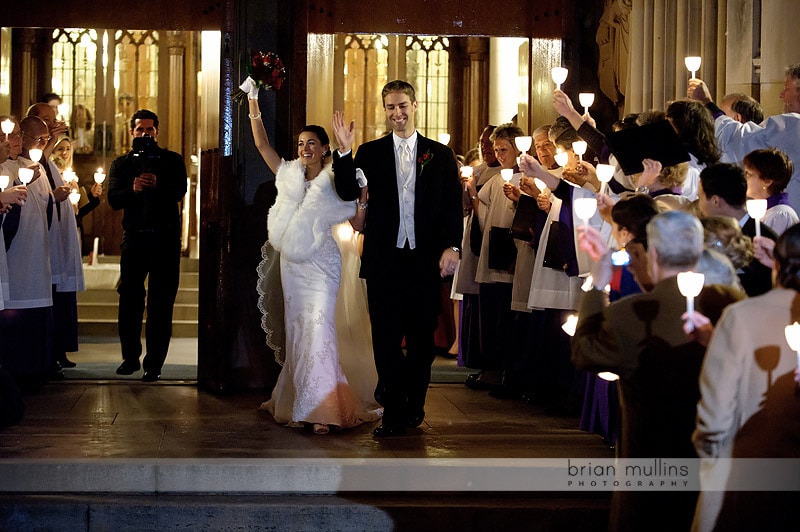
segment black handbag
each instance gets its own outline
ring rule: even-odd
[[[510,271],[514,268],[517,252],[516,245],[509,229],[510,228],[493,226],[490,230],[489,243],[489,248],[488,267],[495,270]]]
[[[546,246],[544,251],[543,266],[549,268],[561,271],[565,271],[565,260],[561,251],[559,240],[559,231],[564,230],[560,221],[552,221],[549,230]]]
[[[533,238],[531,230],[534,226],[535,217],[540,210],[537,203],[536,199],[531,196],[522,194],[517,204],[514,217],[511,225],[510,232],[513,238],[523,240],[529,243]]]

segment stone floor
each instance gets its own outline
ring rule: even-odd
[[[614,453],[599,437],[577,430],[578,418],[548,416],[543,409],[518,400],[499,400],[458,383],[430,385],[424,424],[406,436],[376,440],[370,435],[376,423],[322,436],[278,425],[259,406],[268,393],[258,389],[230,395],[215,395],[200,391],[192,380],[166,380],[156,383],[114,378],[109,368],[118,363],[118,354],[103,355],[99,346],[72,357],[80,365],[99,364],[109,374],[102,380],[72,378],[47,385],[40,393],[26,397],[27,414],[21,423],[0,431],[0,530],[158,530],[180,528],[215,530],[444,530],[456,526],[462,531],[499,527],[504,530],[603,530],[607,522],[611,492],[571,492],[549,484],[529,490],[530,481],[551,473],[550,458],[562,469],[567,458],[612,458]],[[170,354],[173,363],[192,365],[192,345],[185,345],[185,354]]]
[[[275,423],[267,413],[256,409],[266,397],[263,391],[251,391],[229,396],[218,396],[200,391],[194,384],[162,382],[150,384],[127,380],[98,382],[68,380],[46,386],[40,393],[26,397],[26,416],[20,424],[0,431],[0,459],[143,458],[527,458],[612,457],[613,453],[599,437],[577,430],[577,418],[547,416],[542,409],[514,400],[500,400],[457,384],[437,384],[430,387],[423,426],[404,437],[375,440],[371,434],[374,423],[323,436],[314,435],[301,429],[286,428]]]

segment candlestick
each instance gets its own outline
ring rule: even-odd
[[[532,140],[533,140],[531,136],[516,136],[515,139],[515,144],[518,149],[523,153],[527,153],[530,149],[532,145]]]
[[[560,90],[562,85],[565,81],[568,75],[568,69],[561,67],[553,67],[551,71],[551,76],[553,81],[556,85],[556,89]]]
[[[589,108],[593,103],[595,98],[595,93],[579,93],[579,101],[580,105],[584,107],[584,114],[588,114]]]
[[[466,165],[460,168],[460,175],[464,178],[468,180],[473,177],[474,169],[472,166]],[[469,182],[465,181],[464,186],[464,191],[467,192],[468,190],[468,183]]]
[[[554,156],[555,162],[561,167],[565,167],[569,160],[569,154],[563,151],[564,150],[559,149]]]
[[[18,168],[18,176],[20,180],[26,187],[33,180],[34,170],[30,168]]]
[[[77,181],[77,176],[75,172],[73,171],[71,167],[68,167],[63,173],[63,178],[65,182],[69,183],[75,181]]]
[[[748,214],[756,221],[756,237],[761,237],[761,220],[766,213],[768,204],[766,199],[752,199],[746,201],[746,206]]]
[[[575,213],[577,217],[583,221],[584,227],[588,227],[590,218],[597,212],[597,199],[593,198],[577,198],[573,200]]]
[[[695,78],[697,70],[699,70],[701,63],[701,57],[697,56],[686,56],[685,59],[685,67],[689,70],[691,74],[691,78]]]
[[[797,353],[797,362],[799,370],[800,368],[800,324],[796,321],[791,325],[785,326],[785,336],[790,348]]]
[[[572,143],[572,147],[574,152],[579,155],[579,161],[582,162],[582,155],[586,153],[588,146],[587,141],[576,141]]]
[[[688,321],[690,329],[693,329],[694,298],[699,295],[703,287],[705,274],[688,271],[678,273],[677,280],[680,292],[687,298],[687,305]]]
[[[603,194],[606,186],[610,181],[614,174],[615,169],[613,165],[603,164],[598,164],[596,168],[596,172],[598,179],[601,183],[599,195]]]
[[[566,321],[562,325],[562,330],[570,336],[574,336],[578,320],[578,316],[575,314],[571,314],[567,316]]]

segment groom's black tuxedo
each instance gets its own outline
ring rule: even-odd
[[[461,195],[457,166],[452,150],[446,146],[418,134],[416,150],[415,232],[416,240],[417,262],[420,272],[439,278],[438,262],[444,249],[460,246],[463,228],[463,213],[460,201]],[[355,166],[363,170],[368,180],[369,204],[364,231],[364,247],[362,257],[361,277],[368,280],[376,276],[384,276],[393,269],[390,252],[395,248],[399,227],[399,207],[393,135],[389,134],[360,146],[355,158]],[[335,175],[336,190],[343,200],[357,199],[360,192],[350,172],[336,170]],[[336,161],[336,167],[347,165],[347,156]],[[428,162],[423,166],[419,161],[429,153]],[[454,197],[460,198],[458,202],[453,201]]]
[[[379,380],[376,398],[384,407],[384,427],[404,427],[416,418],[421,422],[434,352],[433,337],[439,305],[440,282],[439,261],[445,249],[460,246],[463,229],[462,193],[454,154],[450,148],[418,134],[414,158],[416,173],[414,203],[414,220],[415,250],[397,248],[400,214],[393,134],[360,145],[354,161],[349,154],[336,160],[335,183],[337,192],[343,200],[354,200],[361,194],[352,173],[346,170],[350,163],[361,168],[368,180],[369,201],[364,230],[361,277],[366,278],[375,357]],[[401,349],[404,338],[406,353]]]

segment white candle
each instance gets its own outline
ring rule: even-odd
[[[4,134],[8,135],[12,133],[14,129],[14,123],[13,121],[9,119],[4,119],[0,125],[1,130]]]
[[[96,183],[101,184],[104,182],[106,176],[105,175],[103,171],[103,168],[98,168],[97,172],[94,173],[94,179]]]
[[[693,328],[694,299],[702,291],[704,280],[704,274],[689,271],[678,273],[677,280],[680,292],[687,298],[687,305],[688,321],[690,329],[694,329]]]
[[[756,237],[760,237],[761,233],[760,222],[766,213],[767,207],[767,199],[752,199],[746,201],[746,206],[748,214],[756,220]]]
[[[98,264],[99,242],[99,237],[95,237],[93,244],[92,258],[89,264],[93,266]]]
[[[4,191],[8,186],[9,182],[9,176],[7,175],[0,175],[0,192]]]
[[[474,170],[473,166],[465,165],[460,168],[460,175],[467,180],[471,179],[473,176]],[[467,192],[468,190],[468,183],[466,180],[464,183],[464,191]]]

